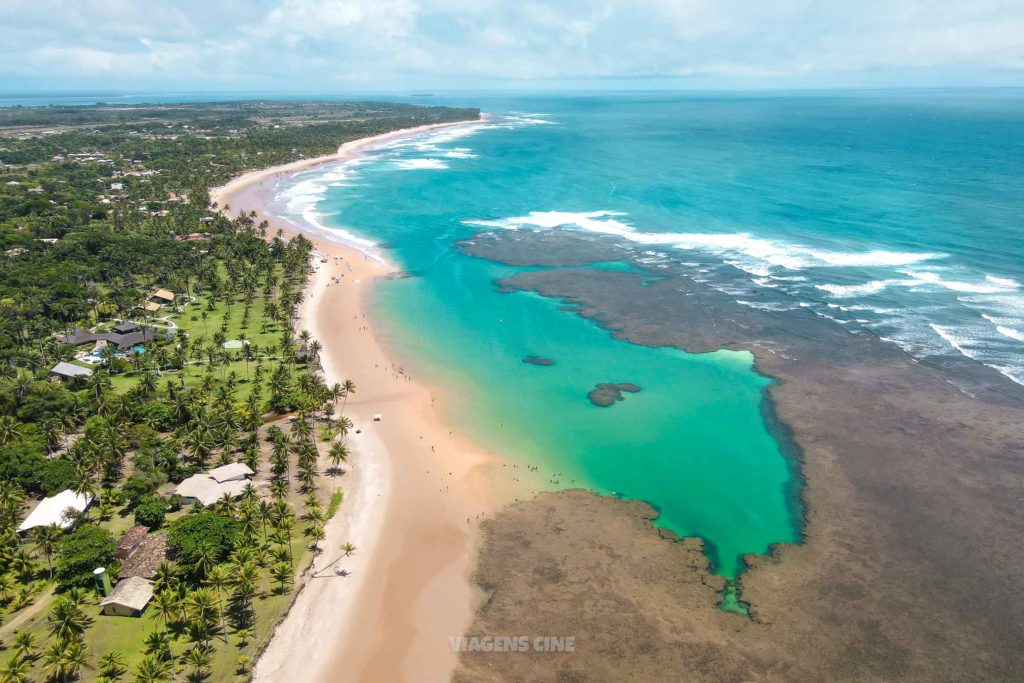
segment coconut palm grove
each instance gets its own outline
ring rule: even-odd
[[[242,171],[328,153],[346,140],[416,125],[468,118],[468,110],[375,103],[247,103],[156,106],[13,107],[0,110],[0,627],[0,681],[145,681],[244,679],[317,553],[348,558],[356,546],[324,547],[324,524],[342,506],[350,425],[343,402],[359,390],[351,380],[328,386],[319,372],[320,342],[293,325],[310,265],[311,242],[267,234],[267,224],[208,202],[207,189]]]

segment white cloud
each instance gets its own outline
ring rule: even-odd
[[[98,84],[114,77],[219,87],[300,87],[326,83],[387,86],[395,83],[496,84],[503,79],[541,80],[670,76],[743,83],[824,79],[839,82],[912,73],[916,68],[982,74],[1024,70],[1024,5],[1017,0],[975,0],[970,3],[935,3],[930,0],[772,0],[523,0],[182,0],[176,3],[141,3],[134,0],[7,0],[0,5],[0,75],[15,78],[93,77]]]

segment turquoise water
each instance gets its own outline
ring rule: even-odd
[[[494,283],[517,269],[458,254],[452,244],[480,229],[464,221],[483,215],[503,189],[492,184],[493,170],[479,160],[515,149],[515,137],[529,127],[544,126],[511,119],[507,127],[478,130],[464,140],[446,132],[386,151],[364,164],[305,174],[280,192],[286,210],[327,227],[334,225],[381,244],[387,257],[411,276],[378,285],[375,304],[387,340],[408,370],[442,385],[457,383],[448,406],[452,418],[483,445],[523,465],[539,466],[543,487],[584,486],[603,493],[647,501],[661,513],[657,523],[680,534],[702,536],[717,571],[730,578],[740,573],[743,553],[764,553],[772,543],[799,540],[799,503],[790,496],[792,471],[763,422],[761,406],[768,380],[753,370],[751,354],[725,351],[694,356],[672,348],[652,349],[614,340],[598,326],[560,308],[561,303],[527,293],[499,294]],[[593,407],[586,395],[599,382],[633,382],[643,388],[610,408]],[[552,358],[556,364],[545,368],[521,361],[530,354]],[[607,262],[597,266],[612,269],[632,268],[627,262]],[[442,163],[421,161],[447,153],[456,152]]]
[[[499,294],[493,282],[517,269],[458,254],[452,243],[485,229],[580,230],[615,235],[624,245],[642,245],[649,266],[671,261],[746,305],[771,308],[806,307],[856,333],[876,333],[920,357],[970,356],[1019,381],[1024,381],[1024,233],[1020,222],[1024,199],[1024,99],[1017,92],[768,97],[645,95],[452,99],[453,104],[479,104],[494,115],[486,125],[429,134],[377,151],[361,163],[308,171],[279,189],[277,210],[320,228],[367,240],[411,276],[379,285],[375,305],[389,342],[412,372],[453,388],[448,408],[459,425],[488,447],[518,462],[539,465],[549,487],[579,486],[649,502],[661,513],[657,523],[683,535],[701,536],[717,571],[731,579],[741,571],[743,553],[764,553],[772,543],[799,541],[802,515],[792,468],[763,417],[765,378],[754,372],[750,355],[728,351],[694,356],[674,349],[649,349],[622,342],[554,302],[529,293]],[[597,382],[634,382],[644,389],[609,408],[593,407],[585,395]],[[524,364],[521,357],[533,354],[555,359],[552,368]],[[617,269],[633,267],[616,260],[598,267]],[[752,301],[752,287],[766,294]]]

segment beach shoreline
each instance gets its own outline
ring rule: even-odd
[[[336,680],[338,670],[362,680],[436,680],[450,677],[457,661],[447,638],[462,634],[472,619],[475,595],[469,579],[475,557],[478,521],[488,515],[498,501],[486,475],[496,458],[454,433],[440,416],[435,390],[410,378],[380,344],[366,310],[368,292],[374,282],[397,272],[381,258],[266,212],[276,184],[290,175],[325,164],[351,161],[370,148],[436,129],[478,122],[422,126],[346,143],[334,154],[247,173],[212,191],[210,200],[233,214],[255,212],[257,222],[268,221],[270,237],[280,231],[287,237],[303,234],[315,244],[314,268],[295,325],[322,342],[321,363],[327,384],[352,379],[357,386],[344,411],[355,425],[347,440],[353,452],[346,475],[338,479],[346,497],[338,513],[326,526],[326,539],[302,590],[254,668],[254,680]],[[358,549],[353,556],[340,558],[339,544],[352,541]],[[348,570],[348,577],[334,574],[335,566]]]

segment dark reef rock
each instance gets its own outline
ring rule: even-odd
[[[623,392],[635,393],[641,391],[641,387],[632,383],[598,383],[595,388],[588,393],[588,397],[592,404],[599,407],[606,407],[610,406],[617,401],[623,400]]]
[[[475,253],[513,263],[545,262],[548,268],[521,272],[497,283],[501,292],[532,291],[574,308],[576,313],[606,328],[616,338],[653,347],[671,346],[696,353],[727,349],[753,352],[758,371],[778,380],[766,389],[779,424],[791,430],[800,454],[788,459],[796,481],[807,481],[801,495],[807,512],[803,546],[777,546],[770,556],[747,555],[741,597],[750,604],[750,620],[739,630],[724,622],[699,643],[672,645],[672,652],[689,652],[684,665],[667,661],[651,647],[658,641],[640,632],[631,640],[619,614],[652,615],[644,606],[629,607],[614,593],[600,600],[611,616],[584,617],[571,609],[600,604],[598,599],[568,603],[561,583],[552,603],[566,619],[562,626],[537,608],[547,599],[485,577],[494,594],[519,601],[520,612],[478,630],[483,633],[544,631],[576,634],[581,660],[564,662],[565,671],[539,675],[513,668],[532,662],[553,669],[549,652],[534,660],[519,653],[491,664],[504,666],[491,677],[475,675],[465,680],[553,680],[556,673],[569,680],[585,667],[589,680],[644,680],[642,665],[625,657],[652,653],[652,672],[680,672],[678,680],[713,681],[779,677],[788,680],[1019,680],[1024,667],[1024,621],[1020,619],[1024,580],[1024,544],[1020,544],[1020,495],[1024,481],[1019,455],[1024,439],[1024,388],[974,360],[919,362],[873,334],[856,334],[807,309],[772,311],[751,308],[693,278],[682,263],[666,262],[657,281],[642,273],[551,268],[554,234],[544,244],[494,238]],[[588,561],[572,557],[572,581],[607,593],[622,584],[607,570],[592,584],[578,572]],[[674,602],[672,618],[713,618],[701,605],[679,609]],[[541,561],[524,547],[523,536],[508,537],[527,568]],[[604,675],[598,667],[604,642],[609,662],[623,671]],[[586,629],[610,623],[617,629],[606,641]],[[746,660],[750,670],[718,663],[735,652]],[[614,568],[649,576],[624,566],[629,553],[616,549]],[[544,521],[564,540],[571,533],[553,516]],[[677,623],[670,632],[687,636],[697,630]],[[621,548],[604,534],[601,548]],[[649,588],[664,602],[666,588]]]
[[[555,364],[554,360],[552,359],[535,355],[528,355],[521,360],[525,363],[540,366],[551,366]]]

